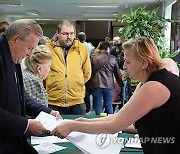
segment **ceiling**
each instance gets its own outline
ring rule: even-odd
[[[35,19],[43,21],[58,21],[62,19],[75,20],[95,20],[99,19],[104,20],[113,20],[117,14],[119,15],[129,13],[130,7],[137,8],[141,6],[141,7],[146,5],[147,10],[148,9],[152,9],[163,5],[163,0],[108,0],[55,0],[0,0],[0,15],[10,20],[14,20],[22,18],[28,18]],[[170,1],[172,0],[167,0]]]
[[[25,18],[44,19],[48,20],[49,19],[58,20],[62,19],[77,20],[100,19],[114,19],[115,15],[117,14],[121,14],[128,13],[131,7],[136,8],[140,6],[143,6],[147,4],[147,8],[152,8],[156,7],[160,4],[160,0],[113,0],[109,1],[105,0],[0,0],[0,15],[4,15],[8,18],[13,19]],[[33,14],[28,14],[28,12]]]

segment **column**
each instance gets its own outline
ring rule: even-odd
[[[172,9],[172,5],[177,1],[175,0],[166,0],[164,4],[164,12],[165,10],[164,14],[164,18],[169,19],[171,19]],[[170,43],[171,39],[170,41],[171,37],[171,23],[168,23],[167,28],[167,30],[166,28],[164,32],[165,36],[166,40],[167,40],[166,44],[167,48],[171,49],[170,48],[171,41]]]

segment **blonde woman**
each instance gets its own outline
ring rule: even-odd
[[[125,60],[124,67],[130,77],[140,81],[140,82],[135,91],[130,99],[121,109],[118,113],[104,118],[88,119],[80,119],[75,121],[60,123],[62,124],[58,126],[50,133],[62,138],[67,136],[70,132],[74,131],[90,133],[115,133],[123,130],[130,125],[135,123],[136,128],[140,137],[140,140],[144,154],[161,154],[178,153],[180,142],[180,113],[179,115],[180,107],[180,97],[179,93],[180,89],[180,78],[172,73],[171,73],[165,69],[163,61],[159,55],[158,50],[153,41],[145,37],[141,37],[136,39],[132,39],[128,41],[123,44]]]
[[[51,60],[52,55],[48,48],[44,45],[39,45],[34,49],[32,54],[31,56],[26,58],[25,61],[26,70],[25,68],[23,71],[23,78],[24,82],[25,92],[27,96],[33,99],[38,103],[48,106],[48,98],[47,93],[45,89],[43,84],[43,80],[46,79],[47,76],[50,70]]]

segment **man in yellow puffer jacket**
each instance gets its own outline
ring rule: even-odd
[[[84,102],[85,90],[85,83],[89,80],[91,73],[91,67],[90,58],[87,50],[85,46],[77,40],[74,39],[74,27],[72,23],[64,19],[58,26],[56,34],[57,36],[57,40],[56,42],[52,40],[46,44],[50,49],[52,53],[52,57],[51,70],[46,80],[46,88],[48,95],[48,101],[49,107],[58,111],[62,114],[76,114],[80,115],[85,114],[85,106]]]

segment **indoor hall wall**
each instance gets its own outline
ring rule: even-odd
[[[58,24],[42,24],[40,23],[41,26],[43,31],[44,35],[45,36],[49,37],[51,39],[54,35],[56,31],[57,27]]]
[[[81,31],[85,32],[86,34],[86,40],[87,42],[91,42],[96,48],[98,44],[98,43],[103,40],[108,36],[108,37],[112,38],[112,28],[111,21],[78,21],[76,22],[77,28],[77,33]]]
[[[11,19],[5,15],[1,14],[0,15],[0,22],[6,21],[10,23],[12,20],[13,19]]]

